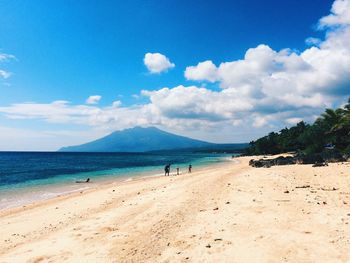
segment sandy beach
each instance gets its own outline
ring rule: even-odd
[[[248,166],[249,157],[236,158],[239,163],[233,161],[205,168],[190,174],[185,173],[178,176],[145,178],[133,181],[103,185],[88,191],[60,197],[24,207],[0,211],[0,262],[260,262],[350,262],[350,163],[335,163],[328,166],[314,168],[309,165],[276,166],[269,168],[253,168]]]

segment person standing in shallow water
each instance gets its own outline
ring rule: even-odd
[[[170,174],[170,164],[167,164],[164,169],[165,173],[165,176],[169,176]]]
[[[179,167],[176,168],[177,172],[177,175],[179,175]]]
[[[191,173],[192,171],[192,165],[190,164],[188,168],[188,172]]]

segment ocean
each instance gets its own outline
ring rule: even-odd
[[[197,168],[227,160],[231,155],[223,154],[197,153],[183,152],[149,153],[80,153],[58,152],[0,152],[0,209],[23,205],[40,200],[47,199],[60,195],[83,190],[94,187],[99,183],[118,180],[131,180],[139,176],[146,176],[163,175],[164,171],[163,167],[167,164],[171,164],[171,174],[176,174],[176,167],[179,167],[181,173],[187,172],[188,165],[192,164],[194,170]],[[91,183],[87,184],[77,184],[76,181],[85,180],[90,177]]]

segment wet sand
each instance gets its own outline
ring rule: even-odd
[[[0,262],[350,262],[350,163],[332,164],[327,167],[312,167],[308,165],[277,166],[269,168],[252,168],[247,165],[250,158],[237,158],[241,163],[228,162],[218,166],[212,166],[190,174],[186,173],[178,176],[146,178],[134,181],[113,183],[80,193],[60,197],[24,207],[0,211]]]

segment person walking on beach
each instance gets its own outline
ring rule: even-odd
[[[192,171],[192,165],[190,164],[188,168],[188,172],[191,173]]]
[[[177,172],[177,175],[179,175],[179,167],[176,168]]]
[[[170,174],[170,164],[167,164],[164,169],[165,171],[165,176],[169,176]]]

